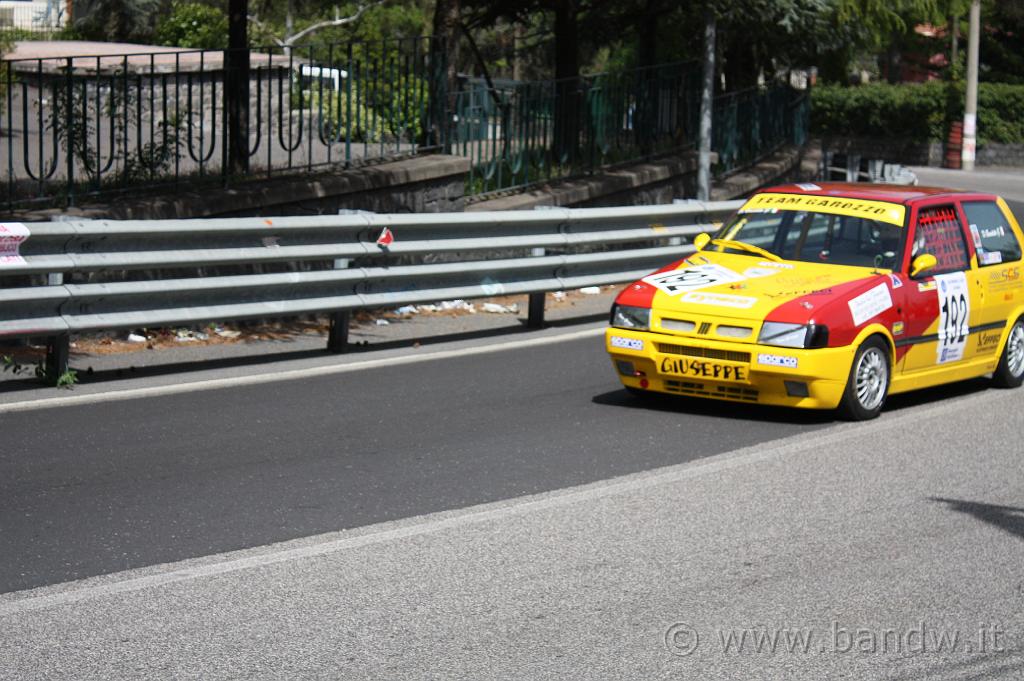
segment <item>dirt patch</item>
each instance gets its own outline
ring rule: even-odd
[[[91,333],[72,337],[71,354],[100,355],[122,354],[187,346],[203,346],[290,340],[304,336],[326,336],[330,329],[328,316],[318,316],[314,318],[285,320],[268,323],[241,322],[125,331]],[[398,320],[416,317],[455,317],[497,314],[522,315],[526,313],[528,295],[475,299],[456,306],[456,301],[439,302],[432,305],[405,306],[393,309],[359,310],[353,312],[350,324],[353,329],[373,327],[381,320]],[[9,356],[21,364],[34,364],[45,358],[45,346],[0,346],[0,356]],[[577,291],[546,293],[545,306],[547,310],[567,308],[592,295]],[[599,288],[601,294],[617,287],[608,286]]]

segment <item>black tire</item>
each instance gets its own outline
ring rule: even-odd
[[[1003,388],[1015,388],[1021,386],[1024,381],[1024,317],[1017,320],[1012,326],[996,369],[993,373],[992,381],[995,386]]]
[[[873,337],[865,341],[858,349],[851,367],[846,387],[838,409],[840,415],[847,420],[862,421],[876,418],[885,404],[891,382],[891,368],[889,348],[883,340]]]

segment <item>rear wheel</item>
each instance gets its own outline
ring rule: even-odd
[[[888,393],[890,382],[890,368],[888,348],[884,342],[877,338],[871,338],[859,347],[853,362],[845,391],[839,406],[839,412],[845,418],[856,421],[873,419],[880,413]]]
[[[1019,387],[1024,381],[1024,319],[1018,319],[1011,329],[998,365],[993,375],[993,383],[997,386],[1007,388]]]

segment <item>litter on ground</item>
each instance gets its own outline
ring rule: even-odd
[[[483,303],[482,308],[483,312],[498,314],[514,314],[518,312],[518,305],[514,303],[508,306],[494,303]]]

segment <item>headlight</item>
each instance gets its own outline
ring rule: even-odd
[[[796,348],[815,348],[826,347],[828,343],[828,328],[822,325],[782,323],[778,322],[765,322],[762,326],[757,343],[776,346]]]
[[[639,330],[649,330],[651,309],[613,304],[612,308],[610,324],[615,327]]]

